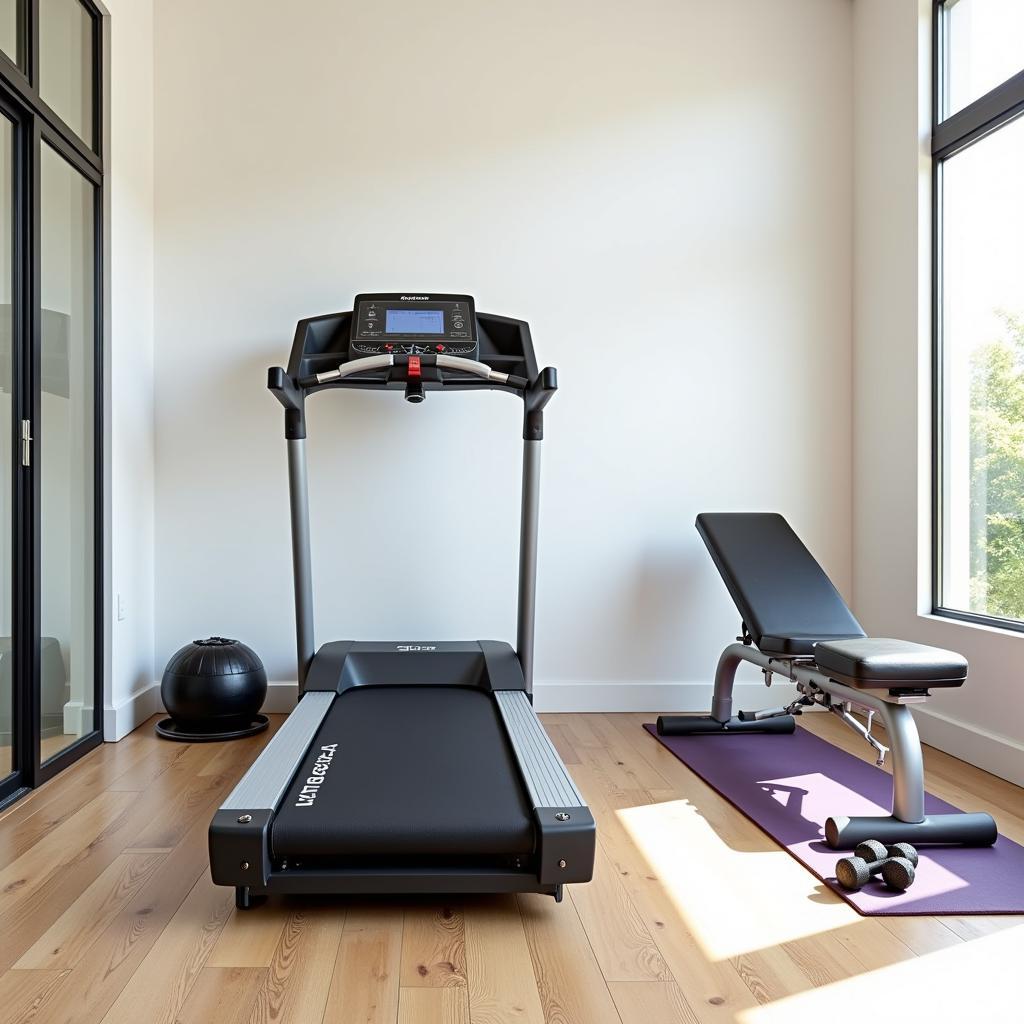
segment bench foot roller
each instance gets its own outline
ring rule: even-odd
[[[759,720],[745,720],[734,716],[726,722],[719,721],[708,715],[679,715],[675,716],[659,716],[657,720],[657,731],[660,736],[675,736],[734,732],[791,734],[795,729],[795,718],[791,715],[780,715]]]
[[[887,846],[898,842],[907,842],[915,846],[928,844],[947,845],[990,846],[997,840],[997,827],[992,817],[985,813],[934,814],[919,822],[907,822],[891,816],[830,817],[825,824],[825,841],[833,849],[850,849],[870,839],[878,840]]]

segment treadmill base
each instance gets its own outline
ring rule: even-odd
[[[562,902],[563,884],[541,884],[535,875],[524,872],[456,869],[415,872],[389,872],[385,870],[357,870],[305,869],[297,867],[272,873],[265,886],[235,886],[236,908],[248,909],[260,902],[262,897],[275,894],[311,895],[380,894],[403,895],[459,895],[509,893],[534,893],[553,896],[557,902]]]

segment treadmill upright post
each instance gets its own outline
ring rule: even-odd
[[[307,463],[304,438],[287,440],[288,454],[290,507],[294,580],[298,684],[300,697],[304,691],[307,673],[315,652],[310,534]]]
[[[522,503],[521,520],[517,636],[517,652],[524,674],[526,693],[532,695],[533,681],[536,598],[536,590],[541,440],[525,439],[523,450]]]

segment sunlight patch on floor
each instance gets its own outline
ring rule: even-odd
[[[686,799],[636,806],[616,811],[621,822],[669,894],[675,908],[709,958],[718,961],[857,923],[863,919],[785,851],[775,847],[774,842],[729,808],[713,825]]]
[[[1020,972],[1024,948],[1024,924],[988,936],[862,974],[743,1011],[737,1015],[737,1024],[812,1024],[864,1016],[887,1020],[952,1022],[982,1020],[1002,1023],[1020,1019]],[[837,1017],[838,1008],[848,1008],[850,1016]]]

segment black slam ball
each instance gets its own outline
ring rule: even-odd
[[[193,742],[234,739],[255,734],[267,728],[268,719],[259,713],[267,693],[267,676],[262,662],[251,648],[237,640],[211,636],[204,640],[197,640],[181,648],[170,659],[162,677],[161,692],[162,701],[170,717],[158,722],[156,733],[165,738]]]

